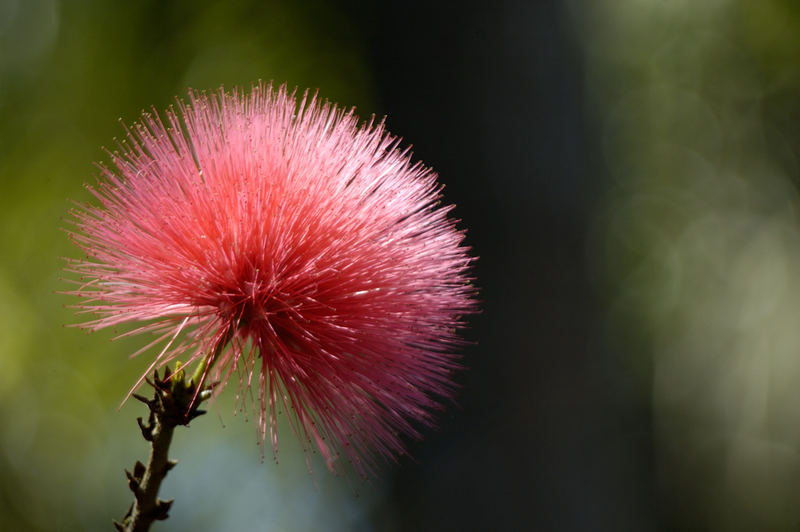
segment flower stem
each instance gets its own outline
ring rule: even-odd
[[[121,532],[146,532],[154,521],[166,519],[173,500],[164,501],[157,498],[159,488],[167,473],[178,463],[167,457],[175,426],[187,425],[191,420],[206,412],[198,409],[199,404],[210,394],[203,393],[211,387],[206,387],[198,394],[197,385],[191,380],[186,382],[184,371],[180,370],[173,374],[167,366],[162,380],[155,371],[153,380],[147,382],[155,389],[153,399],[148,399],[136,393],[132,396],[148,405],[150,412],[147,424],[143,424],[141,416],[137,420],[143,436],[152,445],[147,467],[137,460],[132,473],[126,470],[129,487],[134,494],[134,501],[121,523],[115,521],[114,526]]]

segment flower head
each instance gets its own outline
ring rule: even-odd
[[[100,165],[102,178],[90,189],[97,202],[74,209],[72,239],[85,251],[86,259],[71,262],[70,270],[81,275],[80,309],[97,317],[82,326],[95,330],[127,322],[138,324],[131,332],[156,332],[157,339],[143,348],[162,347],[151,368],[182,356],[209,364],[209,376],[224,384],[236,373],[242,391],[253,387],[259,397],[261,434],[277,449],[276,415],[282,409],[301,440],[318,448],[333,471],[341,454],[365,475],[376,454],[390,458],[404,451],[401,434],[417,437],[419,426],[432,423],[432,413],[452,392],[451,373],[457,366],[458,329],[475,306],[470,277],[471,260],[446,206],[439,205],[441,187],[433,172],[412,160],[379,123],[360,125],[355,115],[306,95],[299,101],[287,89],[258,85],[250,92],[192,93],[162,118],[147,112],[109,156],[113,166]]]

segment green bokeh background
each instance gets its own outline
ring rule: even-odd
[[[598,285],[607,300],[605,335],[611,345],[632,355],[628,367],[639,367],[639,383],[650,397],[654,489],[665,521],[678,530],[796,530],[800,519],[798,496],[800,492],[800,290],[800,158],[800,4],[791,0],[627,1],[603,0],[596,2],[569,1],[574,33],[585,53],[591,136],[599,151],[605,181],[591,230],[590,260],[599,274]]]
[[[74,301],[56,292],[70,288],[62,279],[63,258],[80,256],[61,229],[71,202],[89,200],[82,184],[95,181],[93,162],[105,159],[101,149],[124,131],[117,118],[133,123],[144,108],[164,109],[188,89],[245,86],[259,79],[319,90],[323,96],[347,106],[358,103],[361,116],[374,112],[370,75],[362,63],[360,46],[347,20],[321,2],[273,3],[267,10],[261,2],[121,2],[33,0],[1,0],[0,9],[0,297],[0,530],[109,530],[111,518],[121,518],[131,501],[121,469],[146,458],[147,444],[138,436],[134,418],[145,413],[135,401],[116,409],[128,390],[149,363],[147,355],[130,361],[127,355],[142,346],[143,337],[111,342],[112,330],[89,335],[69,325],[79,321],[66,306]],[[158,523],[153,529],[194,530],[245,530],[266,528],[278,530],[350,530],[362,527],[379,486],[360,487],[356,498],[349,483],[332,477],[318,460],[311,476],[288,428],[283,425],[279,465],[275,465],[267,448],[263,466],[254,422],[243,412],[234,416],[233,394],[226,394],[190,430],[178,429],[172,453],[181,463],[161,488],[163,498],[176,497],[168,527]]]

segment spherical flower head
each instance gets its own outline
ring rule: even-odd
[[[156,332],[156,339],[142,349],[161,347],[149,370],[179,357],[209,364],[202,378],[226,383],[236,374],[240,398],[253,388],[260,404],[259,428],[277,453],[277,414],[283,410],[308,450],[317,447],[333,471],[341,471],[340,456],[352,462],[359,473],[366,475],[379,455],[390,459],[404,452],[403,434],[415,437],[453,390],[451,375],[458,366],[459,329],[465,315],[475,311],[468,250],[448,213],[452,207],[440,205],[440,186],[433,171],[411,161],[410,153],[373,121],[360,126],[357,116],[306,94],[298,101],[293,93],[259,84],[249,92],[194,93],[161,117],[145,113],[110,156],[112,167],[100,165],[101,178],[90,190],[97,201],[73,209],[71,236],[87,257],[70,263],[69,270],[81,275],[78,308],[96,317],[82,326],[93,330],[133,321],[133,332]]]

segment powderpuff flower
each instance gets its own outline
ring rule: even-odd
[[[277,415],[283,410],[307,451],[317,447],[332,471],[342,471],[340,456],[353,463],[360,474],[367,475],[378,457],[392,458],[404,452],[403,436],[420,437],[419,429],[433,422],[433,414],[453,392],[451,375],[458,366],[459,329],[465,315],[475,311],[470,258],[462,236],[440,200],[441,188],[433,171],[411,161],[410,152],[373,120],[361,126],[356,115],[307,94],[298,100],[293,93],[259,84],[249,92],[194,93],[161,117],[146,112],[109,156],[112,166],[99,165],[101,175],[96,186],[88,188],[97,201],[73,209],[71,237],[87,257],[70,262],[69,270],[80,275],[79,310],[96,316],[82,326],[92,330],[130,322],[137,325],[126,334],[156,332],[156,339],[141,350],[162,346],[148,372],[179,357],[208,364],[204,377],[224,383],[238,376],[240,399],[254,389],[259,400],[259,433],[277,450]]]

